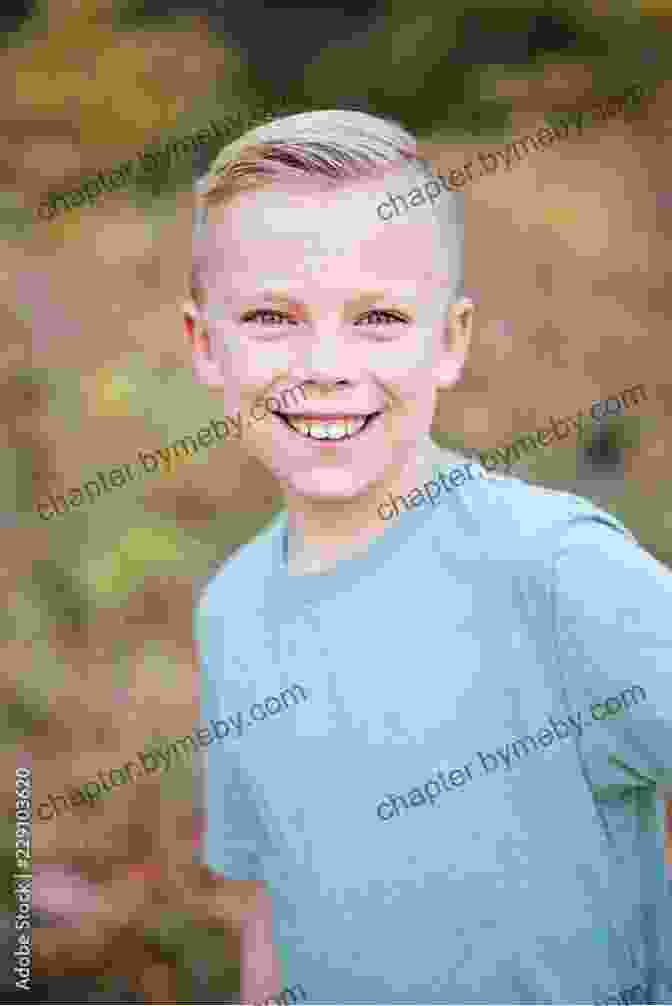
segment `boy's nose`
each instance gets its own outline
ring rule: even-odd
[[[339,319],[324,319],[315,323],[312,333],[307,337],[304,351],[298,359],[303,365],[305,380],[334,384],[344,381],[347,377],[346,370],[352,360],[352,350],[345,342],[343,329]]]

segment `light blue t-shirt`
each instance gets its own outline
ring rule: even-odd
[[[672,769],[672,574],[640,547],[619,521],[581,498],[530,486],[517,479],[488,475],[476,464],[474,480],[392,520],[363,553],[322,574],[288,576],[285,513],[225,563],[202,594],[194,619],[202,672],[201,722],[218,721],[218,739],[207,748],[205,863],[228,878],[264,880],[273,898],[275,940],[285,953],[284,982],[296,1002],[351,1004],[672,1003],[672,886],[664,871],[663,802],[651,799],[648,817],[622,801],[596,802],[591,787],[632,781],[608,759],[609,753],[648,776]]]

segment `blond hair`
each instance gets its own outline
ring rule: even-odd
[[[221,150],[206,173],[195,185],[194,242],[200,237],[205,229],[209,207],[229,202],[240,192],[313,176],[336,187],[407,167],[425,177],[432,175],[429,163],[418,155],[416,137],[394,121],[351,110],[317,110],[276,118],[253,128]],[[461,193],[453,192],[442,198],[440,206],[431,208],[443,228],[448,228],[459,245],[460,272],[456,286],[462,288],[463,213]],[[203,294],[197,265],[192,263],[190,280],[190,296],[197,305],[202,303]]]

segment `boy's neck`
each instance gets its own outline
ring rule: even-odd
[[[333,502],[315,502],[294,497],[287,501],[288,523],[287,564],[289,576],[327,572],[340,561],[366,553],[371,542],[383,534],[387,526],[378,513],[378,505],[387,500],[387,494],[407,495],[430,478],[437,466],[448,465],[457,458],[449,452],[443,451],[428,438],[400,474],[356,499]],[[397,519],[404,519],[402,513]]]

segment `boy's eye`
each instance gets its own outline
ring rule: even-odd
[[[297,324],[297,322],[291,319],[287,315],[277,311],[269,309],[259,309],[243,314],[242,321],[258,321],[264,324],[280,324],[284,319],[291,324]]]
[[[296,326],[298,322],[282,312],[270,309],[256,309],[246,313],[242,317],[243,322],[258,322],[264,325],[277,326],[285,322]],[[368,312],[356,323],[359,324],[363,322],[365,327],[369,325],[374,326],[386,326],[394,322],[408,323],[408,319],[391,311],[377,309]]]
[[[372,310],[363,317],[370,320],[374,315],[376,320],[370,321],[366,323],[375,325],[380,324],[387,324],[394,321],[401,322],[406,322],[407,319],[390,311],[380,310]],[[384,321],[380,321],[381,317]]]

